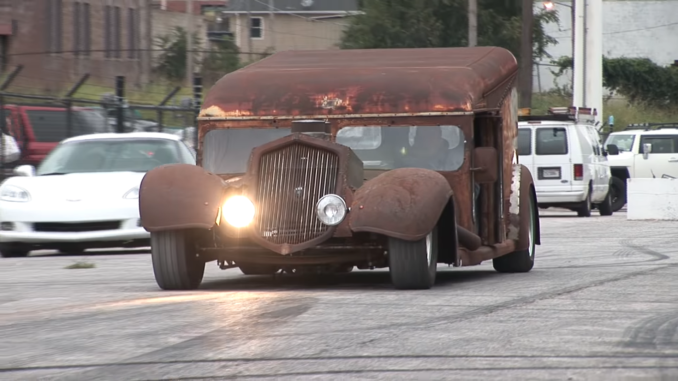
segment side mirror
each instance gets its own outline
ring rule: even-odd
[[[608,144],[606,148],[606,152],[610,155],[619,155],[619,147],[614,144]]]
[[[474,179],[477,184],[488,184],[496,182],[498,179],[498,159],[497,150],[493,147],[478,147],[473,150],[473,168],[470,169],[474,174]]]
[[[18,176],[31,177],[35,176],[35,169],[33,166],[29,165],[22,165],[14,168],[13,173]]]
[[[652,144],[650,143],[647,143],[643,144],[643,157],[646,161],[647,160],[652,150]]]

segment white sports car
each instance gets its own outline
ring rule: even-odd
[[[131,247],[149,246],[150,235],[139,223],[138,190],[142,179],[146,172],[160,165],[178,163],[195,164],[195,158],[179,136],[161,133],[131,133],[121,134],[108,133],[79,136],[64,140],[47,156],[37,169],[27,165],[20,166],[15,169],[16,176],[6,179],[0,186],[0,252],[3,257],[25,257],[31,250],[56,249],[65,253],[78,253],[90,248]]]

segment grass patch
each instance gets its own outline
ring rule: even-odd
[[[66,269],[86,269],[95,268],[96,266],[95,264],[91,262],[81,261],[76,261],[76,262],[72,264],[65,267],[63,268]]]
[[[623,99],[616,98],[605,102],[603,106],[603,115],[602,121],[607,122],[609,116],[613,114],[615,121],[614,127],[615,131],[623,130],[628,124],[637,123],[647,123],[678,122],[678,109],[664,108],[655,108],[638,105],[632,105]],[[545,114],[549,107],[566,106],[571,105],[571,98],[555,94],[545,93],[534,93],[532,103],[532,114]]]

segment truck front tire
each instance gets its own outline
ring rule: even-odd
[[[156,281],[159,287],[164,290],[189,290],[196,289],[201,283],[203,278],[205,266],[205,262],[198,257],[189,232],[185,230],[178,230],[174,231],[169,231],[155,232],[151,233],[151,245],[152,263]]]
[[[417,241],[407,241],[390,237],[388,240],[388,254],[391,279],[393,284],[396,289],[430,289],[433,285],[435,281],[437,268],[438,248],[438,238],[437,227],[435,227],[424,239]]]

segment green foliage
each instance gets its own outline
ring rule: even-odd
[[[155,69],[162,76],[171,81],[180,81],[186,77],[187,46],[188,44],[187,33],[185,29],[181,27],[175,27],[171,33],[156,37],[154,43],[157,49],[162,51],[158,57]],[[193,46],[200,46],[200,38],[194,33],[193,40]],[[194,65],[199,65],[197,56],[195,54]]]
[[[363,0],[361,10],[365,13],[353,17],[350,27],[344,32],[340,47],[346,49],[383,48],[412,48],[468,46],[467,0],[430,0],[422,1],[400,0]],[[518,1],[478,0],[478,44],[482,46],[498,46],[506,48],[519,58],[521,27],[521,7]],[[533,34],[534,38],[534,58],[550,57],[546,52],[547,46],[558,43],[555,39],[547,35],[544,30],[544,24],[558,21],[557,12],[540,11],[535,17]]]
[[[155,71],[169,81],[182,81],[186,76],[187,46],[187,31],[181,27],[175,27],[170,34],[157,37],[155,42],[156,48],[162,51],[156,60]],[[213,83],[224,75],[241,67],[238,48],[231,39],[224,39],[220,41],[213,41],[209,50],[204,52],[193,53],[194,61],[194,67],[201,67],[204,83]],[[194,51],[200,47],[202,41],[198,35],[194,33],[193,40]],[[203,58],[200,60],[201,54]]]
[[[678,108],[678,68],[670,66],[664,67],[657,64],[646,58],[607,58],[603,57],[603,84],[607,89],[627,98],[630,103],[648,107]],[[563,57],[551,62],[558,68],[553,73],[556,78],[560,77],[568,70],[572,70],[573,64],[571,57]]]

